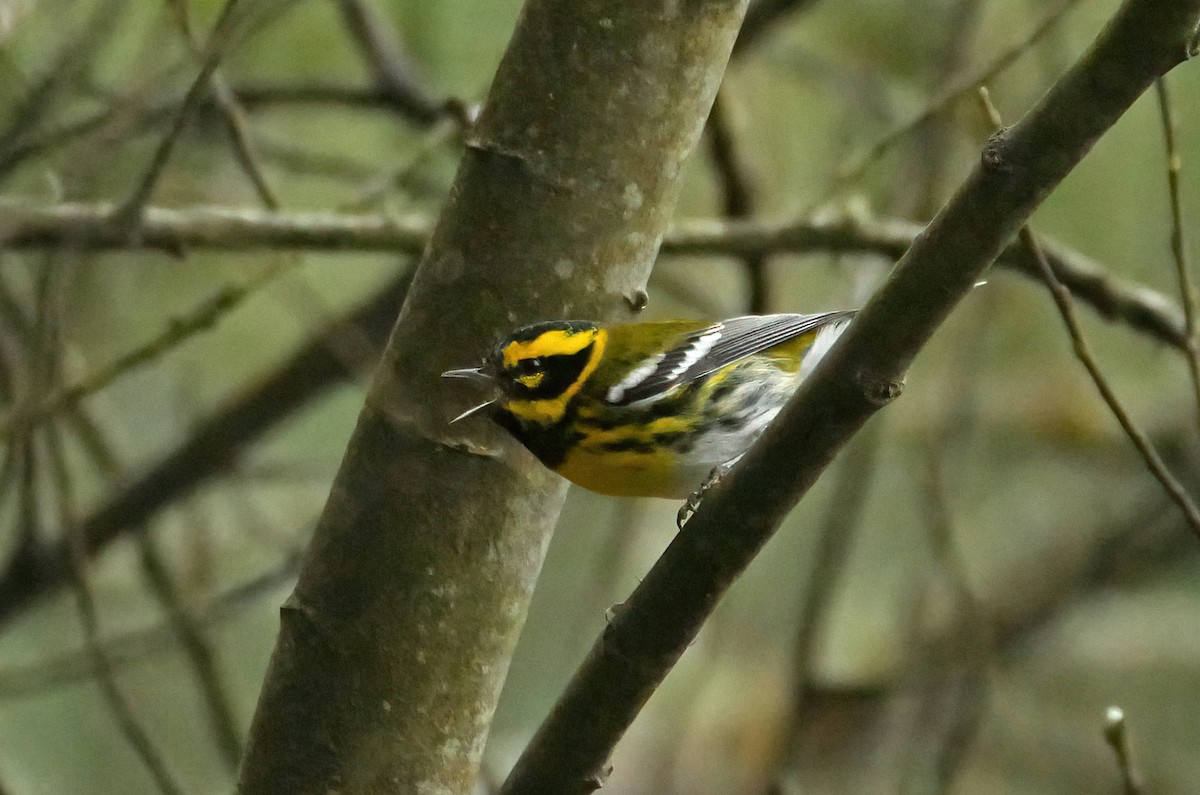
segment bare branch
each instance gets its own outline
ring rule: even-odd
[[[351,215],[330,213],[273,213],[242,209],[198,208],[175,210],[148,207],[134,235],[140,247],[172,253],[193,248],[238,251],[281,249],[320,251],[396,252],[418,255],[427,243],[432,223],[426,216]],[[891,218],[868,219],[849,214],[822,214],[818,217],[786,222],[695,220],[682,221],[665,235],[660,252],[664,256],[685,255],[740,256],[777,253],[850,253],[875,254],[892,259],[900,257],[922,230],[918,224]],[[1121,281],[1086,256],[1056,244],[1042,244],[1058,279],[1105,318],[1119,321],[1183,351],[1187,340],[1182,313],[1165,297],[1145,287]],[[126,231],[110,222],[110,205],[64,204],[42,209],[0,202],[0,241],[9,250],[65,246],[97,250],[127,250],[130,244]],[[1011,246],[1003,252],[997,263],[1038,279],[1038,265],[1022,246]]]
[[[1169,94],[1165,78],[1160,78],[1155,84],[1162,123],[1167,162],[1167,178],[1171,218],[1171,230],[1170,241],[1185,318],[1187,341],[1186,349],[1196,403],[1196,410],[1200,415],[1200,339],[1197,335],[1197,293],[1190,274],[1184,230],[1180,177],[1182,169],[1182,161],[1176,145],[1176,132]]]
[[[1171,475],[1161,457],[1147,437],[1134,422],[1117,397],[1098,365],[1077,321],[1070,293],[1055,277],[1029,227],[1022,227],[1020,234],[1023,244],[1029,248],[1042,266],[1043,277],[1052,295],[1071,338],[1075,355],[1084,366],[1104,401],[1142,458],[1149,470],[1180,509],[1196,536],[1200,540],[1200,512],[1181,484]]]
[[[19,698],[70,685],[95,677],[97,673],[96,660],[86,647],[55,655],[29,665],[0,670],[0,698]],[[236,616],[293,581],[299,567],[299,552],[287,557],[282,564],[253,578],[219,595],[193,616],[198,629],[207,629]],[[156,654],[162,654],[177,648],[179,636],[169,620],[159,624],[109,637],[103,643],[104,656],[114,666],[120,667]]]
[[[226,766],[234,771],[241,754],[240,733],[229,696],[218,674],[214,650],[178,593],[167,563],[152,535],[141,525],[136,538],[138,544],[144,577],[149,589],[168,616],[169,624],[191,665],[207,709],[214,740]],[[96,468],[116,489],[121,484],[121,467],[101,428],[82,410],[76,408],[67,412],[66,421]],[[109,644],[105,644],[104,654],[111,664],[116,665],[108,655]],[[78,532],[73,520],[69,532]],[[85,542],[83,555],[87,556]]]
[[[43,76],[30,89],[16,106],[8,129],[0,133],[0,153],[6,153],[24,139],[28,130],[35,128],[62,95],[81,81],[86,70],[94,65],[94,60],[101,48],[107,43],[122,20],[127,0],[111,0],[96,4],[90,15],[62,46]]]
[[[1196,535],[1200,539],[1200,513],[1182,486],[1171,474],[1146,435],[1137,427],[1101,371],[1075,315],[1070,291],[1058,282],[1031,228],[1024,224],[1018,234],[1020,242],[1030,251],[1038,265],[1040,273],[1054,300],[1071,339],[1075,355],[1084,366],[1106,404],[1156,479],[1160,482],[1170,498],[1177,503]],[[985,88],[981,87],[978,94],[993,126],[999,130],[1002,126],[1002,121]],[[1162,77],[1154,82],[1161,86]]]
[[[438,374],[513,326],[564,310],[603,320],[619,317],[642,289],[678,194],[682,163],[695,146],[745,10],[745,0],[694,0],[680,14],[622,0],[526,1],[478,122],[472,127],[454,186],[372,386],[293,592],[281,612],[280,635],[258,704],[238,785],[242,792],[413,790],[467,792],[474,785],[486,730],[566,484],[538,463],[503,454],[516,443],[482,420],[450,428]],[[538,280],[555,261],[571,269],[572,278]],[[395,683],[398,670],[405,671],[402,694]]]
[[[86,558],[81,539],[73,538],[68,540],[71,551],[68,557],[67,571],[74,591],[86,646],[100,688],[124,736],[164,795],[182,795],[183,790],[179,787],[158,750],[122,692],[116,680],[116,671],[99,640],[99,626],[96,606],[86,579]],[[63,454],[57,428],[51,426],[46,432],[51,463],[61,491],[67,478]],[[68,514],[59,518],[64,526],[73,527],[73,521]]]

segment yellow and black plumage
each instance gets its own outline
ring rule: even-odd
[[[498,390],[498,396],[461,416],[483,409],[551,469],[575,483],[598,493],[623,496],[684,497],[691,494],[709,472],[737,459],[761,433],[851,319],[852,311],[738,317],[720,322],[668,321],[605,325],[587,321],[548,321],[519,328],[496,346],[478,368],[448,371],[444,376],[482,378]]]

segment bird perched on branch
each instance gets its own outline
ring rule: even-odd
[[[475,379],[495,390],[493,397],[456,417],[454,422],[483,410],[553,471],[589,490],[608,495],[682,498],[691,495],[710,472],[718,476],[736,461],[767,426],[852,319],[852,310],[811,314],[782,314],[738,317],[714,323],[695,321],[662,321],[607,325],[588,321],[547,321],[518,328],[494,347],[478,367],[446,371],[443,377]]]

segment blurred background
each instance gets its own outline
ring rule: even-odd
[[[243,0],[229,8],[216,0],[0,0],[0,638],[0,793],[228,792],[276,631],[278,612],[353,425],[375,355],[402,300],[404,279],[449,187],[472,109],[482,99],[520,8],[519,0]],[[999,266],[954,314],[912,367],[904,397],[870,422],[740,580],[619,748],[606,793],[1119,793],[1122,775],[1104,733],[1109,708],[1120,707],[1146,792],[1185,793],[1200,789],[1200,541],[1137,454],[1078,361],[1044,283]],[[814,311],[859,305],[886,275],[895,255],[870,236],[919,230],[971,168],[989,131],[974,90],[983,82],[1006,121],[1014,122],[1097,35],[1116,2],[756,0],[677,208],[678,229],[652,275],[645,317],[725,317],[753,311]],[[1034,230],[1090,274],[1093,301],[1077,300],[1080,323],[1111,387],[1183,486],[1196,494],[1197,389],[1188,365],[1160,104],[1150,91],[1034,215]],[[490,736],[483,777],[500,781],[604,624],[605,610],[628,594],[674,534],[674,502],[616,500],[573,491],[563,512]],[[1180,154],[1185,246],[1195,261],[1200,157],[1200,78],[1187,64],[1167,79]],[[769,244],[769,253],[744,255],[714,224],[731,216],[776,228],[784,222],[839,224],[859,244]],[[715,228],[710,253],[685,255],[680,235]],[[208,91],[189,92],[216,52]],[[96,222],[113,205],[128,211],[106,225]]]

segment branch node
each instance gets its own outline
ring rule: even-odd
[[[1009,128],[1004,127],[990,135],[982,150],[980,159],[982,167],[989,172],[1001,174],[1010,174],[1013,170],[1013,165],[1008,153]]]
[[[454,452],[466,454],[472,456],[490,459],[497,459],[502,457],[502,449],[479,443],[467,438],[443,438],[437,440],[446,448]]]
[[[626,302],[632,311],[636,313],[642,311],[647,307],[649,300],[648,293],[643,289],[639,288],[624,296]]]
[[[881,378],[865,371],[860,371],[858,375],[858,382],[866,399],[874,406],[881,407],[890,403],[900,396],[904,390],[905,382],[903,378],[896,379],[890,378]]]
[[[609,762],[605,762],[600,768],[589,775],[585,780],[585,784],[594,790],[603,788],[606,784],[613,770],[613,766]]]
[[[442,104],[442,112],[450,117],[464,129],[469,129],[473,127],[478,118],[482,108],[480,103],[471,103],[456,97],[448,97]]]

